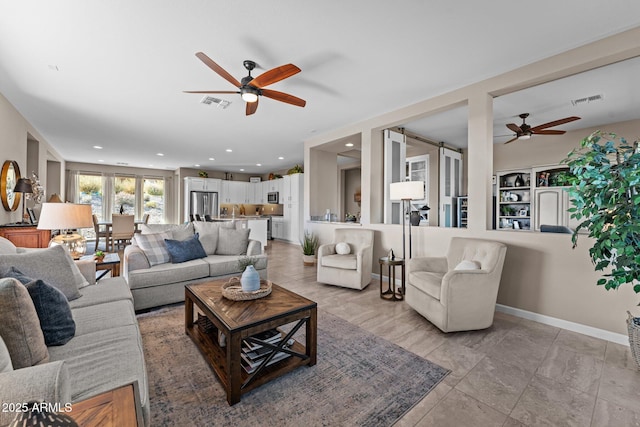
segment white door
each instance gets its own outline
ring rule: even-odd
[[[420,225],[428,225],[428,211],[424,210],[420,210],[421,207],[428,206],[429,196],[429,154],[424,155],[408,157],[406,158],[408,172],[407,180],[412,181],[423,181],[425,185],[424,190],[425,197],[420,200],[411,200],[411,207],[412,211],[418,211],[421,216]]]
[[[406,176],[406,142],[405,135],[386,129],[384,133],[384,224],[400,224],[402,221],[402,201],[390,201],[390,184],[394,182],[401,182],[405,180]]]
[[[461,195],[462,171],[462,154],[456,151],[448,149],[444,147],[440,147],[440,160],[439,164],[440,176],[439,213],[439,223],[441,227],[451,227],[455,226],[455,220],[454,216],[455,212],[454,201],[456,197]]]

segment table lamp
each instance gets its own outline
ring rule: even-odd
[[[403,204],[402,226],[403,228],[403,259],[407,259],[405,256],[405,218],[407,214],[407,210],[411,200],[420,200],[424,199],[425,195],[424,181],[407,181],[403,182],[390,183],[390,200],[402,200]],[[412,255],[411,228],[411,223],[409,220],[409,259]]]
[[[39,221],[37,228],[48,230],[60,230],[60,234],[53,237],[49,243],[50,247],[56,245],[63,245],[68,249],[72,257],[76,259],[84,255],[86,251],[86,239],[80,234],[75,231],[80,228],[93,228],[92,212],[91,205],[87,204],[57,203],[43,203]]]
[[[25,206],[26,200],[25,195],[33,192],[32,184],[30,178],[20,178],[17,182],[14,189],[14,193],[22,193],[22,212],[21,221],[18,223],[24,224],[30,222],[25,221]]]

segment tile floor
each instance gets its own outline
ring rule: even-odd
[[[379,296],[379,283],[376,278],[363,292],[316,283],[316,268],[303,266],[299,246],[272,240],[267,250],[269,257],[268,273],[269,279],[317,302],[320,309],[330,312],[451,370],[451,374],[397,423],[398,427],[419,426],[640,426],[640,371],[633,360],[628,347],[497,312],[492,328],[481,331],[444,334],[404,303],[381,300]]]

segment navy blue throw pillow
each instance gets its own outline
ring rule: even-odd
[[[26,287],[32,299],[40,321],[40,325],[44,336],[46,346],[58,346],[66,344],[75,335],[76,327],[67,298],[61,291],[39,279],[27,283]]]
[[[166,246],[171,258],[171,263],[180,263],[195,259],[203,258],[207,256],[207,255],[202,245],[199,240],[199,233],[195,233],[192,237],[185,240],[181,240],[165,239]]]

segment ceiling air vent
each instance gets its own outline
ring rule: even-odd
[[[581,104],[594,102],[597,101],[602,101],[603,99],[603,95],[601,94],[596,94],[598,95],[593,95],[591,96],[573,100],[570,101],[573,106],[577,106]]]
[[[226,100],[207,95],[202,98],[201,103],[207,105],[216,105],[217,107],[225,109],[229,106],[231,102]]]

